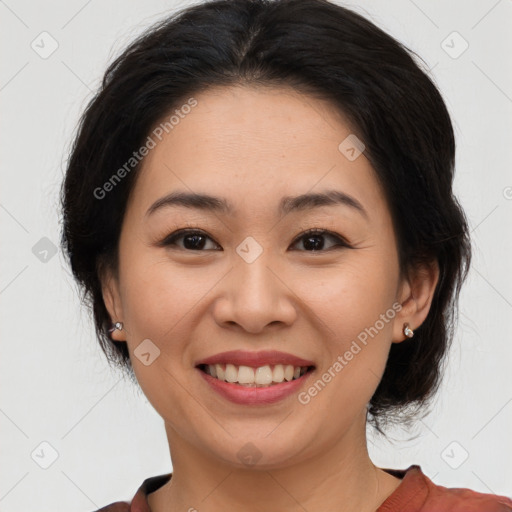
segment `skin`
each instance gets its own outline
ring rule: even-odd
[[[135,374],[145,395],[164,420],[173,466],[172,481],[148,496],[152,512],[187,510],[306,511],[313,512],[337,509],[342,502],[344,511],[373,512],[402,482],[374,465],[367,452],[366,407],[382,376],[391,344],[404,341],[404,322],[417,329],[427,316],[439,274],[436,262],[400,275],[395,235],[389,209],[372,167],[364,154],[350,162],[337,147],[352,131],[348,123],[329,103],[288,89],[243,86],[212,89],[195,96],[199,104],[148,153],[129,202],[122,226],[118,275],[107,271],[102,278],[104,300],[113,321],[122,321],[125,328],[112,334],[115,341],[127,341]],[[251,351],[278,349],[316,362],[313,382],[337,360],[364,329],[373,325],[396,302],[403,308],[369,342],[307,405],[300,404],[295,394],[273,405],[235,405],[213,392],[193,366],[199,359],[236,348]],[[365,209],[367,218],[354,208],[340,204],[277,215],[277,205],[282,197],[335,189],[355,197]],[[206,193],[228,199],[236,209],[231,215],[179,206],[163,208],[146,217],[146,211],[158,199],[174,190]],[[170,234],[180,228],[196,228],[207,235],[203,249],[185,249],[183,237],[173,247],[157,245]],[[351,247],[338,246],[329,235],[319,236],[325,248],[313,252],[300,233],[310,228],[322,228],[347,239]],[[249,235],[262,246],[263,253],[250,265],[236,253],[236,247]],[[160,355],[147,367],[133,353],[141,341],[148,338],[160,349]],[[250,441],[261,456],[254,466],[245,466],[236,453]]]

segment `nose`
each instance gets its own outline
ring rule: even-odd
[[[288,283],[284,274],[275,263],[264,253],[254,261],[249,263],[240,258],[234,262],[234,266],[222,282],[220,295],[213,308],[215,320],[222,327],[238,327],[249,333],[258,333],[269,328],[279,328],[292,325],[297,316],[296,299],[293,291],[293,283]]]

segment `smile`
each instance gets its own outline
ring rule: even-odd
[[[249,366],[229,364],[204,364],[197,366],[203,372],[220,381],[236,384],[245,387],[268,387],[298,379],[314,367],[310,366],[298,366],[278,364],[274,365],[265,365],[254,368]]]

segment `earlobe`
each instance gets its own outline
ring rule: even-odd
[[[110,333],[112,333],[117,330],[121,331],[123,328],[123,323],[121,322],[115,322],[112,327],[107,331]]]
[[[109,270],[105,270],[101,279],[102,293],[104,302],[112,322],[112,326],[109,332],[111,339],[115,341],[127,341],[124,334],[122,321],[123,315],[118,283],[116,279]]]
[[[414,330],[418,329],[425,320],[430,310],[436,288],[439,278],[439,267],[437,261],[417,265],[414,269],[410,269],[401,290],[401,302],[402,308],[396,316],[396,320],[393,335],[393,343],[399,343],[414,336]]]

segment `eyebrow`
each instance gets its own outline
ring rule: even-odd
[[[368,220],[368,214],[360,202],[353,197],[343,192],[336,190],[328,190],[321,193],[308,193],[297,196],[286,196],[281,199],[278,208],[278,213],[285,215],[291,212],[310,210],[318,207],[343,205],[352,208]],[[232,215],[235,209],[231,203],[224,198],[204,194],[175,191],[160,198],[153,203],[146,212],[145,217],[148,217],[157,211],[167,207],[183,207],[205,211],[209,211],[221,214]]]

